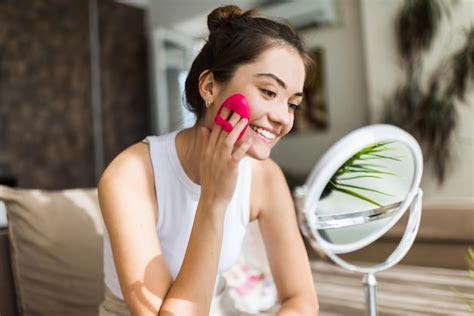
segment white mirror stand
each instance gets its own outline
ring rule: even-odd
[[[311,172],[304,186],[296,188],[294,192],[300,225],[303,234],[312,242],[316,242],[332,261],[345,269],[364,274],[363,283],[366,287],[367,314],[371,316],[377,315],[376,292],[376,283],[375,273],[388,269],[398,263],[406,254],[414,242],[421,221],[422,191],[420,185],[423,168],[423,159],[420,147],[415,139],[409,134],[398,127],[382,124],[377,124],[364,127],[351,132],[336,143],[325,153]],[[318,208],[323,192],[330,181],[341,166],[357,153],[371,145],[388,141],[401,143],[406,146],[411,154],[413,163],[413,174],[405,198],[401,201],[378,207],[364,210],[349,211],[335,214],[318,214]],[[407,210],[409,210],[409,218],[403,235],[398,246],[384,262],[376,264],[363,266],[354,264],[343,259],[338,255],[356,251],[371,244],[383,235],[397,223]],[[378,223],[382,223],[378,229],[368,232],[360,238],[342,243],[337,243],[322,236],[321,232],[328,229],[333,230],[351,228],[356,229],[368,223]]]

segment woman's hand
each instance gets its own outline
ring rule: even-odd
[[[202,127],[202,141],[200,165],[201,199],[205,199],[206,203],[210,203],[213,205],[218,205],[226,208],[232,197],[235,190],[238,173],[238,167],[240,160],[244,157],[251,145],[251,139],[244,140],[245,136],[237,145],[236,142],[241,132],[248,122],[247,119],[240,117],[235,111],[228,121],[234,126],[230,133],[226,132],[221,126],[214,124],[210,132],[208,128]],[[225,107],[221,113],[224,117],[228,117],[231,111]]]

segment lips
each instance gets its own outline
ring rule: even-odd
[[[253,125],[249,125],[250,128],[262,138],[266,141],[268,142],[272,142],[277,136],[273,131],[257,126]]]

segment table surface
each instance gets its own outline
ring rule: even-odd
[[[383,316],[408,315],[412,316],[417,315],[472,315],[467,304],[463,300],[469,301],[474,305],[474,279],[469,278],[466,261],[466,270],[458,270],[452,269],[399,265],[376,274],[377,282],[377,299],[379,315]],[[320,304],[320,316],[351,315],[365,315],[365,288],[362,283],[362,274],[352,273],[332,264],[321,261],[312,261],[311,266]]]

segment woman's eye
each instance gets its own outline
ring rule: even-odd
[[[276,95],[276,93],[272,91],[265,89],[260,89],[262,93],[271,98],[274,98]]]
[[[298,104],[294,104],[290,103],[288,104],[291,109],[295,111],[296,111],[300,110],[300,106]]]

